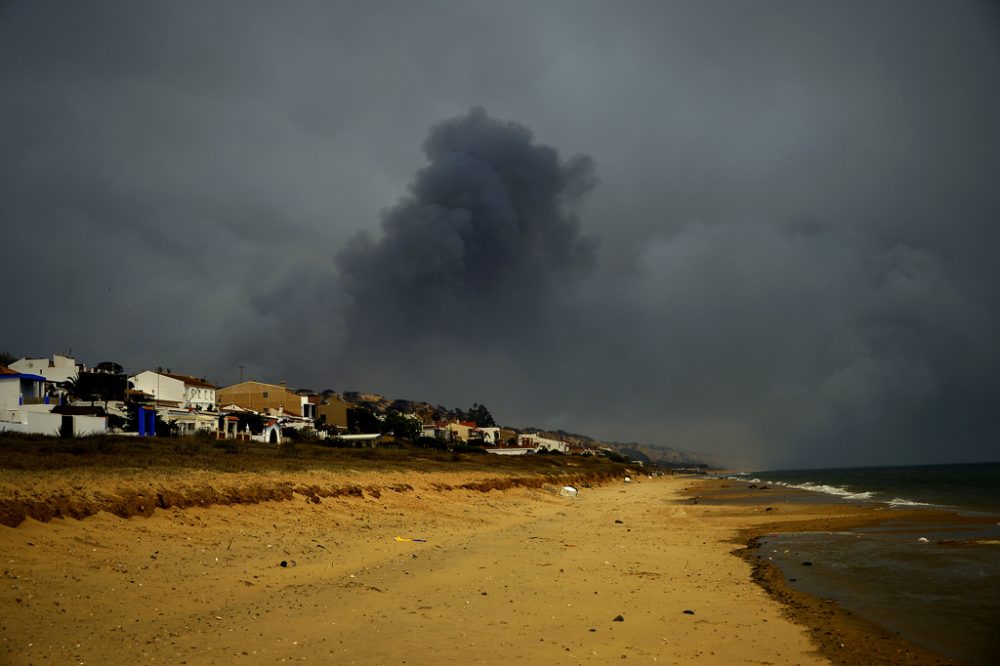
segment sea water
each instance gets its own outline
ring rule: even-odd
[[[842,501],[878,503],[887,508],[933,507],[949,509],[975,520],[973,524],[888,521],[877,528],[861,528],[843,532],[801,532],[770,535],[757,552],[781,568],[793,587],[836,603],[940,654],[972,664],[1000,664],[1000,463],[980,464],[809,470],[762,471],[731,478],[762,484],[810,490]]]
[[[736,479],[813,491],[850,501],[867,500],[882,502],[895,506],[930,506],[1000,514],[1000,463],[966,464],[798,470],[765,471],[734,475]]]

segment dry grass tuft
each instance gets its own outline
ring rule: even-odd
[[[297,495],[317,504],[326,498],[381,498],[384,492],[409,492],[415,489],[410,483],[306,483],[303,478],[337,479],[346,477],[444,473],[476,480],[458,484],[428,480],[434,491],[473,490],[483,492],[572,484],[600,484],[622,476],[627,467],[604,459],[561,456],[497,456],[415,448],[334,448],[306,442],[297,443],[293,455],[272,446],[228,442],[226,447],[185,439],[104,436],[70,439],[0,434],[0,491],[0,525],[16,526],[28,518],[46,522],[54,518],[83,518],[102,511],[126,518],[139,515],[148,516],[158,509],[287,501]]]

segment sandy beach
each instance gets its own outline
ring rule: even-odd
[[[755,582],[752,564],[732,554],[747,531],[778,518],[758,504],[708,505],[690,499],[694,480],[682,477],[642,478],[581,489],[578,498],[560,498],[551,487],[483,491],[455,489],[469,478],[449,473],[370,473],[349,482],[386,490],[341,497],[310,497],[295,493],[290,500],[165,510],[125,519],[103,512],[84,519],[26,520],[17,527],[0,527],[0,556],[2,560],[0,662],[7,664],[117,664],[146,663],[201,664],[310,662],[347,664],[524,663],[606,663],[623,660],[670,664],[829,664],[830,641],[821,655],[816,634],[831,613],[794,622],[789,615],[797,600],[773,596]],[[889,663],[907,647],[893,644],[888,657],[867,659],[865,626],[831,625],[844,652],[839,663]],[[822,520],[842,509],[812,507],[779,509],[784,520]],[[346,480],[314,473],[296,483],[327,485]],[[920,659],[906,651],[909,664]]]

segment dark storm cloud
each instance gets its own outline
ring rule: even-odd
[[[991,441],[992,408],[1000,396],[989,377],[980,364],[999,370],[990,331],[996,331],[996,305],[984,293],[968,292],[961,284],[986,267],[949,263],[935,252],[882,238],[886,230],[811,222],[731,221],[724,224],[691,223],[646,245],[626,277],[591,271],[592,244],[578,236],[575,220],[562,212],[564,190],[584,191],[593,180],[589,159],[561,166],[553,149],[534,144],[527,128],[498,122],[478,110],[436,126],[424,146],[431,164],[417,173],[411,195],[385,214],[381,239],[358,238],[341,256],[340,267],[354,304],[349,313],[352,354],[363,349],[364,367],[424,377],[442,364],[486,393],[500,386],[548,404],[569,407],[548,425],[569,427],[593,419],[589,406],[600,405],[601,417],[691,448],[699,446],[740,460],[799,460],[807,450],[812,464],[835,465],[867,448],[866,460],[886,463],[911,455],[916,445],[953,460],[952,441]]]
[[[595,243],[579,233],[579,222],[573,211],[580,197],[594,185],[592,160],[581,155],[564,161],[553,147],[536,143],[530,130],[522,125],[493,119],[481,108],[434,126],[423,147],[430,164],[417,173],[408,196],[382,215],[383,237],[373,242],[367,235],[354,239],[339,256],[338,264],[353,305],[349,317],[355,345],[389,339],[396,344],[419,343],[422,336],[443,337],[463,346],[466,341],[488,341],[511,336],[509,321],[538,319],[561,291],[595,268]]]
[[[197,10],[164,3],[5,3],[0,6],[0,211],[5,247],[2,349],[41,356],[69,347],[90,364],[108,358],[139,367],[165,365],[229,382],[242,362],[259,377],[318,388],[361,389],[455,405],[485,402],[500,420],[667,444],[762,466],[996,459],[1000,315],[998,303],[1000,220],[1000,42],[996,4],[968,2],[727,2],[610,4],[575,0],[567,3],[392,3],[200,4]]]
[[[996,312],[990,301],[978,301],[958,287],[960,267],[948,266],[931,253],[901,244],[884,247],[870,237],[844,233],[836,228],[799,230],[762,221],[721,225],[692,224],[671,237],[650,245],[640,258],[637,275],[615,286],[600,300],[615,303],[613,329],[628,331],[615,351],[616,365],[599,367],[590,375],[597,385],[618,386],[627,398],[616,405],[637,428],[663,428],[674,440],[708,443],[708,448],[755,460],[763,450],[770,459],[833,466],[863,455],[868,462],[890,462],[920,451],[956,459],[962,451],[987,452],[993,429],[990,404],[1000,397],[981,364],[997,368],[993,342],[986,332],[997,329]],[[634,396],[655,396],[660,409],[651,410]],[[600,348],[578,347],[581,358],[600,355]],[[582,299],[592,305],[593,290]],[[972,374],[957,370],[979,366]]]

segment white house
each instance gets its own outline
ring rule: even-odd
[[[128,378],[133,388],[153,397],[158,402],[173,403],[180,407],[184,401],[184,383],[163,373],[147,370]]]
[[[183,406],[197,409],[215,409],[216,405],[216,393],[217,387],[203,379],[191,376],[173,373],[167,373],[168,377],[181,381],[184,386],[184,393]]]
[[[39,434],[55,436],[79,436],[102,432],[106,429],[106,418],[88,415],[52,414],[55,404],[50,404],[44,392],[46,378],[41,375],[17,372],[5,366],[0,366],[0,431]]]
[[[191,376],[167,372],[160,372],[147,370],[130,377],[130,381],[135,389],[152,396],[158,402],[176,403],[179,407],[203,410],[216,408],[216,387],[207,381]]]
[[[22,373],[5,366],[0,366],[0,420],[9,421],[19,421],[21,414],[26,406],[44,404],[44,389],[45,377],[37,374]]]
[[[9,368],[17,372],[42,376],[49,383],[62,383],[77,378],[80,367],[72,357],[56,354],[50,359],[44,358],[22,358],[10,364]]]
[[[178,408],[168,408],[157,411],[164,420],[177,426],[177,435],[191,435],[202,431],[215,434],[219,429],[219,415],[215,413],[208,413],[202,410]]]
[[[523,434],[518,437],[518,445],[524,447],[533,447],[537,450],[544,449],[550,451],[558,451],[564,453],[569,452],[569,446],[566,442],[542,437],[536,433],[530,434]]]
[[[254,435],[251,439],[265,443],[280,445],[283,439],[279,422],[272,420],[265,423],[262,433],[259,435]]]
[[[487,446],[495,446],[500,444],[500,427],[476,427],[473,432],[480,434],[483,444]]]
[[[421,436],[424,437],[433,438],[448,441],[452,440],[451,430],[448,428],[446,423],[431,423],[429,424],[423,424],[422,427]]]

